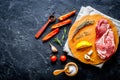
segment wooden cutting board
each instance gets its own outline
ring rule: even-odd
[[[71,28],[68,35],[68,45],[74,57],[80,61],[84,63],[93,65],[102,63],[108,60],[108,59],[103,60],[99,58],[99,55],[98,57],[97,52],[95,46],[95,41],[96,35],[95,28],[99,20],[103,18],[108,20],[108,22],[110,25],[113,31],[115,40],[115,51],[117,50],[119,42],[119,37],[118,32],[116,26],[111,22],[113,21],[111,21],[107,18],[99,14],[95,14],[93,15],[88,15],[81,18],[74,23]],[[79,31],[75,36],[73,39],[71,39],[73,34],[75,30],[79,25],[85,21],[87,20],[94,21],[94,24],[92,25],[86,26],[79,30]],[[80,49],[78,51],[75,47],[78,42],[83,41],[83,40],[88,41],[91,43],[92,43],[92,47]],[[94,61],[89,61],[85,60],[84,55],[91,50],[93,50],[93,54],[91,56],[92,59],[94,59]]]

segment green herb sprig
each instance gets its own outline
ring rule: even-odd
[[[54,37],[54,42],[55,42],[61,46],[62,46],[62,44],[60,40],[59,40],[57,36],[55,39]]]
[[[62,42],[65,38],[65,36],[67,33],[66,27],[64,27],[64,31],[62,37]]]

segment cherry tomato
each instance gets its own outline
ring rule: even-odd
[[[57,56],[53,55],[50,57],[50,59],[52,62],[56,62],[57,60]]]
[[[60,57],[60,61],[65,62],[67,58],[65,55],[61,55]]]

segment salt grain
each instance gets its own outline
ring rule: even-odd
[[[76,73],[76,67],[74,65],[70,65],[68,68],[70,74],[72,75]]]

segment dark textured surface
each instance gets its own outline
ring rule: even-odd
[[[52,55],[52,53],[48,44],[48,42],[44,43],[42,43],[41,38],[37,40],[34,37],[35,34],[42,25],[47,21],[47,17],[54,11],[56,12],[56,17],[57,17],[74,9],[76,9],[78,14],[81,7],[81,6],[85,6],[89,5],[106,14],[110,16],[119,20],[120,20],[120,1],[118,0],[0,0],[0,80],[52,80],[120,80],[120,45],[119,47],[116,54],[108,61],[105,64],[102,69],[99,69],[89,65],[86,65],[70,57],[68,57],[67,61],[68,62],[64,63],[61,63],[59,59],[60,55],[64,54],[62,51],[62,47],[59,46],[53,43],[57,47],[59,51],[56,55],[58,56],[58,60],[56,64],[52,64],[49,59],[50,55]],[[72,61],[78,64],[79,68],[79,73],[74,77],[69,77],[64,74],[61,74],[57,76],[53,76],[52,73],[55,69],[62,69],[66,63],[69,62]],[[62,27],[60,32],[57,36],[59,37],[57,38],[61,38],[63,30],[63,28]],[[47,29],[43,36],[50,31],[50,28],[47,28]],[[66,26],[68,34],[68,32],[71,25]],[[74,23],[76,16],[75,16],[71,18]],[[62,43],[64,44],[66,39],[65,37],[65,39]]]

